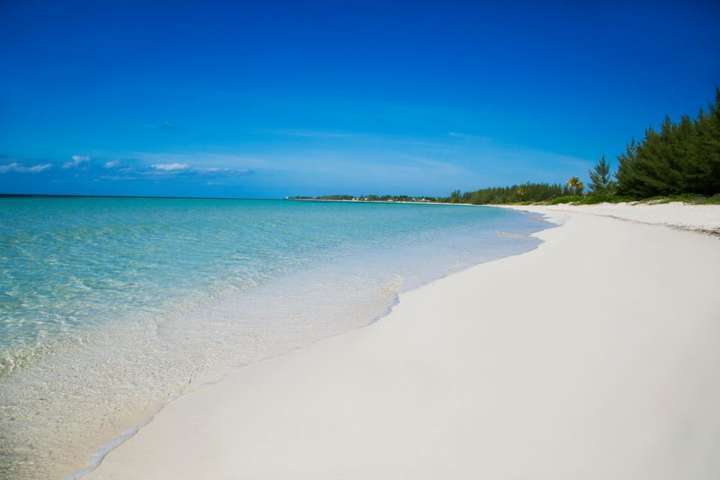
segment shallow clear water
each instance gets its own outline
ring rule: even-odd
[[[97,447],[144,420],[191,384],[220,377],[222,370],[245,364],[372,322],[390,308],[400,292],[474,264],[532,249],[538,242],[527,235],[546,226],[542,221],[517,212],[480,207],[396,204],[370,204],[245,200],[109,198],[0,198],[0,474],[15,478],[59,478],[81,467]]]

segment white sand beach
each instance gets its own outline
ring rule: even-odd
[[[239,370],[219,382],[200,386],[168,405],[139,432],[108,455],[88,479],[480,479],[720,479],[720,237],[668,227],[664,224],[709,230],[720,228],[720,206],[624,205],[526,207],[562,225],[537,234],[545,241],[534,251],[476,266],[402,295],[393,312],[372,325]]]

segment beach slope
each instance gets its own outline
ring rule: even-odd
[[[545,242],[532,252],[480,265],[402,295],[391,314],[368,327],[322,341],[309,347],[235,371],[218,383],[198,386],[167,406],[134,436],[112,452],[88,478],[95,479],[479,479],[717,479],[720,473],[720,238],[667,227],[660,210],[632,211],[636,219],[598,207],[534,208],[562,225],[539,233]],[[720,206],[703,212],[703,228],[720,224]],[[677,218],[693,218],[693,206],[674,206]]]

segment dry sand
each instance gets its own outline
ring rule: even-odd
[[[316,343],[310,347],[242,369],[216,384],[200,386],[169,405],[136,435],[109,454],[89,478],[96,479],[479,479],[720,479],[720,238],[637,222],[720,228],[720,207],[662,205],[649,207],[615,206],[529,208],[546,214],[563,225],[538,234],[546,242],[532,252],[480,265],[402,295],[392,313],[371,326]]]

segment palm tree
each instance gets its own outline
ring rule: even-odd
[[[578,177],[574,176],[566,181],[566,187],[571,194],[576,195],[581,195],[585,186],[583,184]]]

